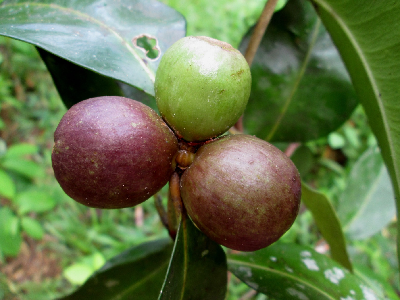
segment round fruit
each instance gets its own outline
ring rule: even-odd
[[[173,128],[177,135],[188,141],[201,141],[218,136],[232,127],[243,113],[249,98],[251,87],[251,76],[249,66],[241,53],[225,42],[202,36],[194,37],[190,36],[180,39],[169,48],[162,58],[156,74],[155,83],[155,96],[160,113],[166,122]]]
[[[231,249],[242,251],[254,251],[266,247],[279,239],[292,225],[298,213],[301,194],[301,186],[300,175],[292,161],[282,152],[274,146],[253,136],[245,135],[234,135],[225,137],[205,145],[199,149],[193,162],[183,174],[181,180],[181,195],[188,214],[197,227],[213,240]]]
[[[70,108],[61,120],[54,134],[55,143],[52,155],[52,162],[55,176],[65,193],[75,200],[87,206],[101,208],[121,208],[134,206],[144,201],[154,194],[167,183],[173,171],[171,164],[173,158],[178,149],[177,140],[173,133],[161,118],[149,107],[139,102],[121,97],[112,96],[93,98],[80,102]]]

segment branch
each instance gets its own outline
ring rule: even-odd
[[[244,56],[249,66],[251,67],[254,58],[261,41],[267,28],[275,9],[278,0],[268,0],[253,32]],[[234,126],[235,129],[240,132],[243,132],[243,114],[239,119]]]
[[[268,0],[265,6],[256,26],[254,30],[247,48],[244,56],[250,67],[251,66],[255,55],[266,30],[273,14],[278,0]]]

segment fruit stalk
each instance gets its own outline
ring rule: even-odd
[[[180,177],[178,173],[174,172],[171,177],[169,184],[168,205],[168,230],[170,235],[172,239],[175,239],[179,223],[181,218],[183,207],[180,191]]]

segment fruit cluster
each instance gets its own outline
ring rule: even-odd
[[[229,248],[244,251],[254,251],[267,246],[279,239],[292,225],[298,213],[301,191],[300,176],[292,161],[274,146],[253,136],[242,134],[220,136],[235,124],[244,111],[250,94],[251,78],[249,66],[240,52],[227,43],[206,37],[186,37],[177,42],[164,54],[156,74],[155,95],[161,117],[149,107],[134,100],[113,96],[93,98],[77,103],[65,114],[55,132],[55,142],[52,159],[55,176],[63,189],[70,197],[87,206],[101,208],[119,208],[135,206],[158,192],[168,181],[173,173],[179,175],[179,189],[185,209],[196,226],[213,240]]]

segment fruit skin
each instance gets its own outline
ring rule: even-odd
[[[144,201],[154,194],[166,184],[173,171],[171,164],[173,157],[178,150],[177,140],[173,133],[165,123],[151,108],[137,101],[121,97],[112,96],[92,98],[78,103],[69,109],[60,122],[54,134],[55,143],[52,154],[52,163],[55,176],[65,193],[75,200],[87,206],[99,208],[121,208],[134,206]]]
[[[207,37],[195,37],[191,36],[180,39],[169,48],[162,58],[156,73],[155,84],[155,96],[160,113],[166,122],[173,128],[177,135],[188,141],[203,141],[220,135],[232,127],[243,113],[247,104],[251,88],[251,75],[249,67],[242,54],[227,43]]]
[[[290,159],[276,147],[264,141],[252,136],[239,134],[225,137],[205,145],[199,149],[193,162],[183,174],[181,180],[181,195],[188,214],[199,229],[213,240],[231,249],[242,251],[254,251],[268,246],[280,238],[292,225],[298,213],[301,195],[301,182],[299,173]]]

